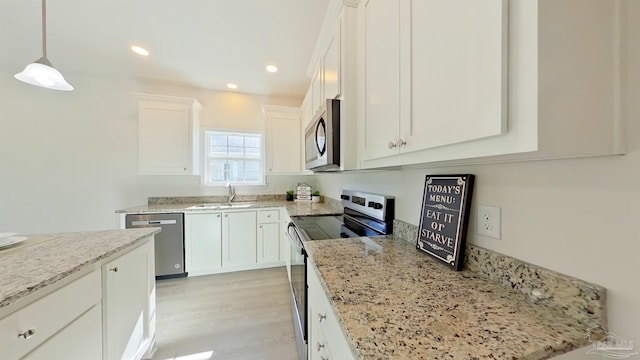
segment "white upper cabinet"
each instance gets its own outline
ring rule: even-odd
[[[403,68],[411,70],[403,73],[410,77],[401,83],[410,85],[403,93],[411,94],[411,112],[401,118],[400,137],[400,152],[413,151],[499,135],[506,133],[507,117],[507,24],[508,15],[507,0],[459,0],[453,1],[431,0],[412,0],[408,14],[410,18],[410,56],[401,56],[401,59],[410,59],[410,63]]]
[[[309,89],[301,107],[303,114],[302,130],[317,115],[327,99],[335,99],[340,100],[340,170],[353,170],[358,168],[357,151],[357,95],[358,89],[357,78],[358,74],[357,14],[356,1],[331,0],[325,20],[307,71],[307,75],[311,81]]]
[[[360,90],[364,105],[361,116],[363,136],[361,146],[361,160],[368,160],[498,135],[506,131],[506,58],[507,0],[465,0],[453,1],[431,0],[367,0],[360,7],[363,79]]]
[[[316,115],[323,103],[324,96],[323,87],[323,75],[322,62],[316,70],[312,80],[311,87],[311,92],[312,96],[311,100],[312,108],[311,106],[312,112],[312,116]]]
[[[267,174],[283,174],[300,173],[302,168],[301,156],[303,151],[301,137],[301,114],[299,108],[294,108],[278,106],[262,106],[265,121],[266,133],[266,166]]]
[[[359,94],[364,100],[364,106],[360,111],[364,120],[360,129],[362,136],[360,140],[361,146],[361,160],[368,160],[396,154],[397,150],[395,144],[398,138],[400,123],[400,2],[396,0],[367,0],[362,2],[360,7],[361,47],[364,51],[362,68],[364,72]]]
[[[140,175],[199,175],[199,134],[201,106],[196,99],[137,94],[139,99],[138,108],[138,166]]]
[[[341,94],[341,30],[342,22],[338,21],[333,32],[330,37],[326,52],[323,57],[322,65],[323,73],[324,99],[337,99]]]
[[[358,8],[360,23],[358,37],[359,44],[358,121],[360,167],[364,169],[425,163],[449,165],[624,154],[620,100],[623,91],[620,59],[621,9],[616,1],[586,0],[545,1],[541,0],[362,0]]]

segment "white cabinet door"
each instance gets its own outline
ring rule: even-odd
[[[223,229],[223,237],[222,241],[223,251],[223,259],[222,263],[223,267],[239,267],[253,265],[257,264],[257,250],[256,246],[257,234],[257,215],[256,211],[248,211],[244,212],[224,212],[222,225]]]
[[[95,360],[102,358],[102,311],[100,303],[92,307],[92,308],[44,343],[26,356],[23,360],[37,360],[39,359],[46,360],[80,359]]]
[[[280,261],[280,238],[279,223],[275,222],[276,223],[266,223],[258,225],[258,263],[271,263]]]
[[[199,152],[198,146],[199,142],[199,117],[201,106],[196,100],[190,99],[145,96],[139,101],[138,112],[138,166],[140,175],[199,175]]]
[[[106,359],[132,359],[138,352],[144,341],[145,327],[145,322],[148,316],[149,288],[149,277],[154,275],[149,272],[150,268],[149,262],[153,256],[153,246],[151,241],[133,250],[102,266],[103,280],[103,314],[105,335],[103,344]]]
[[[389,149],[388,144],[397,141],[399,132],[400,110],[400,63],[399,59],[400,49],[400,4],[398,0],[367,0],[361,5],[359,10],[364,32],[363,40],[364,60],[364,88],[360,96],[364,96],[364,111],[362,115],[365,120],[363,124],[364,128],[360,130],[364,133],[361,146],[361,160],[369,160],[399,153],[396,148]]]
[[[331,37],[326,51],[323,57],[323,71],[324,93],[324,98],[329,99],[337,99],[341,94],[341,28],[342,22],[338,21],[335,28],[335,31]]]
[[[222,266],[222,213],[195,214],[185,214],[185,251],[186,269],[190,276],[211,274],[219,271]]]
[[[323,81],[322,77],[323,73],[322,66],[321,62],[318,68],[315,73],[311,83],[312,93],[311,110],[312,118],[317,114],[320,108],[324,103]]]
[[[411,19],[411,90],[411,116],[402,117],[400,138],[407,143],[399,148],[402,153],[499,135],[506,131],[507,83],[507,0],[461,0],[453,1],[431,0],[412,0],[410,9]]]
[[[292,173],[301,173],[301,156],[302,152],[301,141],[300,120],[300,108],[294,108],[275,106],[263,106],[263,112],[266,118],[267,170],[267,174]]]

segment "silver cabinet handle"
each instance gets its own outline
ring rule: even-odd
[[[323,347],[324,349],[325,345],[318,342],[317,345],[317,351],[320,351]]]
[[[396,147],[397,146],[396,143],[395,143],[391,141],[389,141],[388,145],[388,149],[392,149]]]
[[[326,319],[326,315],[325,315],[318,313],[318,321],[321,322]]]
[[[118,267],[113,267],[108,269],[110,270],[108,271],[117,272],[118,272]]]
[[[401,147],[405,145],[406,145],[406,141],[402,140],[403,139],[398,139],[396,143],[397,148],[398,147]]]
[[[35,329],[33,328],[31,328],[18,334],[18,338],[28,339],[34,335],[35,333]]]

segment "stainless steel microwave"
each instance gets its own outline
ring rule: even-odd
[[[327,99],[313,120],[305,129],[305,159],[306,169],[316,172],[327,171],[340,171],[340,100],[331,99]]]

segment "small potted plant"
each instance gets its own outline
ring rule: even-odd
[[[320,201],[320,192],[318,191],[316,191],[312,193],[312,202],[317,203],[321,202]]]
[[[286,201],[293,201],[294,199],[294,191],[292,190],[288,190],[286,193]]]

